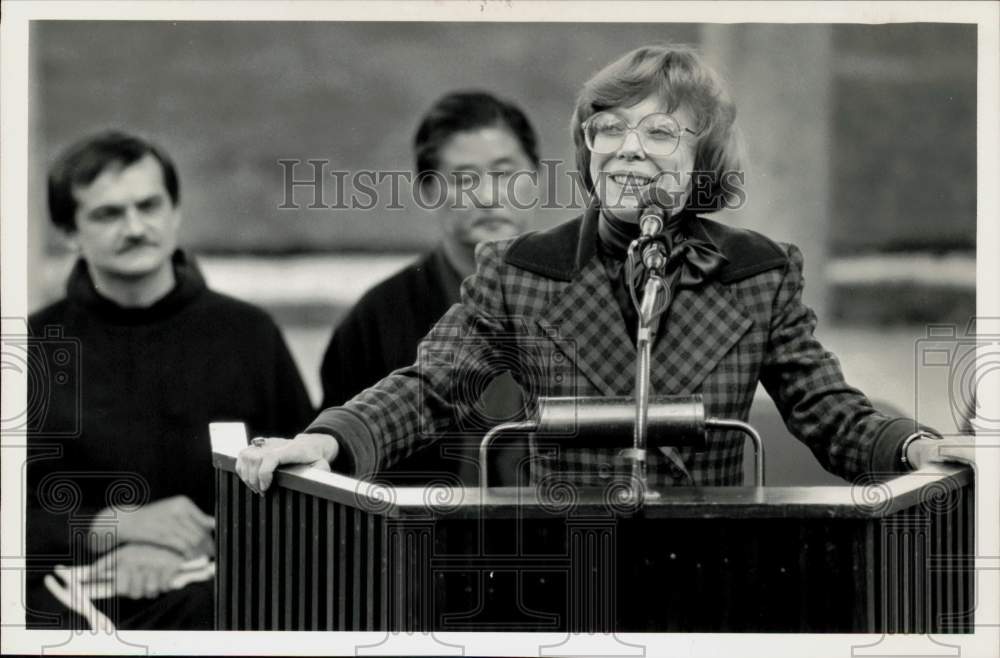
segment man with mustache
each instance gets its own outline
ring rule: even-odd
[[[49,215],[80,256],[67,281],[66,296],[29,317],[35,374],[29,373],[29,399],[45,400],[44,411],[29,423],[27,528],[28,570],[27,623],[35,628],[76,626],[80,622],[52,599],[61,591],[42,580],[61,566],[92,565],[81,578],[116,595],[94,603],[120,629],[212,629],[212,580],[178,587],[178,577],[190,578],[185,562],[214,555],[214,481],[207,424],[214,421],[242,421],[262,431],[285,435],[300,430],[313,413],[306,391],[279,329],[262,309],[209,290],[192,257],[176,246],[181,219],[179,178],[170,157],[157,146],[128,134],[108,132],[87,138],[64,151],[48,173]],[[66,385],[57,377],[68,370],[78,375],[75,385]],[[54,345],[78,345],[61,354]]]
[[[537,200],[537,137],[526,115],[514,104],[481,91],[450,92],[435,102],[422,118],[413,140],[416,164],[415,184],[423,207],[433,214],[443,236],[437,247],[413,264],[369,290],[336,327],[324,356],[320,374],[324,391],[323,408],[339,406],[392,371],[415,363],[418,343],[451,305],[458,303],[460,282],[475,272],[474,250],[478,243],[509,238],[521,233],[531,222]],[[510,378],[497,379],[482,400],[488,414],[500,418],[513,415],[520,406],[520,394]],[[478,474],[440,457],[448,451],[439,445],[432,455],[423,455],[405,465],[404,470],[432,472],[455,465],[460,478],[474,485]]]

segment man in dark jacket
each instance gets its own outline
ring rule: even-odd
[[[52,219],[81,254],[68,280],[66,297],[30,316],[29,352],[34,371],[29,378],[29,399],[38,401],[29,420],[28,502],[27,507],[28,582],[27,623],[32,628],[68,627],[81,622],[64,608],[68,582],[52,578],[65,567],[95,565],[79,573],[93,593],[102,583],[113,595],[93,602],[119,628],[166,629],[212,629],[212,582],[201,569],[201,582],[180,586],[192,578],[191,559],[214,556],[214,479],[207,425],[214,421],[243,421],[256,433],[292,435],[306,424],[313,412],[298,372],[278,328],[262,309],[209,290],[192,258],[177,248],[177,231],[181,221],[178,177],[169,156],[147,141],[119,133],[103,133],[75,145],[62,155],[49,174],[49,205]]]
[[[339,406],[395,370],[415,363],[419,342],[451,306],[459,302],[460,283],[475,271],[474,248],[480,242],[510,238],[522,232],[529,225],[538,194],[530,173],[538,171],[537,137],[525,114],[516,105],[483,92],[454,92],[441,97],[423,117],[414,138],[418,191],[441,227],[442,241],[434,250],[367,292],[338,325],[325,352],[320,374],[324,391],[323,408]],[[474,460],[460,458],[465,448],[444,443],[400,467],[427,476],[448,472],[469,484],[476,484],[479,475],[470,468]],[[499,420],[515,416],[521,407],[519,390],[509,377],[502,377],[477,389],[487,414]]]

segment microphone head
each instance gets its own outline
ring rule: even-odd
[[[660,201],[658,190],[655,186],[650,186],[642,192],[638,200],[640,205],[641,210],[639,220],[640,233],[644,236],[650,237],[659,233],[663,229],[664,213],[664,208],[657,202]]]
[[[675,201],[672,195],[663,189],[654,185],[648,187],[640,194],[639,201],[641,210],[639,222],[641,233],[646,236],[652,236],[660,233],[663,229],[666,216],[673,214],[676,207]]]
[[[663,223],[662,210],[654,207],[650,207],[643,210],[642,214],[639,221],[640,232],[642,236],[650,237],[654,236],[661,232],[663,228]]]

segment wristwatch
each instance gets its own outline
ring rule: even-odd
[[[907,457],[907,451],[911,443],[919,439],[923,438],[935,440],[940,440],[942,437],[936,435],[930,432],[920,430],[911,434],[905,438],[901,445],[900,452],[900,457],[902,464],[911,470],[914,470]]]

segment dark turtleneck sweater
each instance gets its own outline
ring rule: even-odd
[[[214,421],[245,421],[253,434],[291,437],[306,427],[314,413],[297,369],[277,326],[262,309],[208,289],[195,263],[178,250],[173,257],[176,285],[166,296],[147,308],[125,308],[97,293],[83,260],[77,263],[69,278],[66,297],[29,317],[34,370],[29,377],[29,399],[38,401],[29,429],[27,545],[29,558],[51,558],[42,562],[64,564],[93,558],[71,548],[73,528],[86,529],[94,514],[114,502],[131,504],[179,495],[189,496],[205,513],[214,514],[214,476],[207,424]]]

